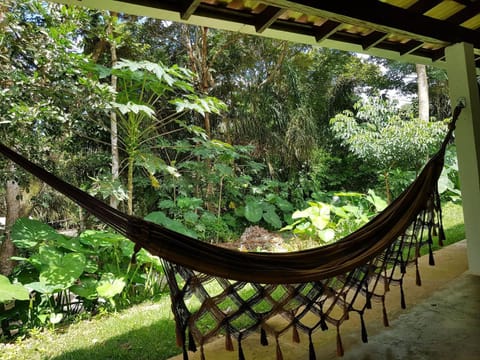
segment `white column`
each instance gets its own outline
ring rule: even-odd
[[[463,110],[458,120],[455,134],[459,167],[459,174],[462,192],[465,227],[467,242],[467,247],[469,270],[472,274],[480,275],[480,97],[476,80],[473,46],[466,43],[459,43],[446,48],[447,69],[452,107],[456,106],[458,99],[463,97],[466,101],[466,106]]]

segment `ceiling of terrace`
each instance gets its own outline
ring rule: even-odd
[[[84,0],[58,0],[63,2],[107,9],[170,20],[254,34],[329,47],[412,61],[442,65],[445,55],[445,47],[458,42],[467,42],[474,46],[476,66],[480,69],[480,0],[314,0],[289,1],[285,0],[111,0],[104,1]]]

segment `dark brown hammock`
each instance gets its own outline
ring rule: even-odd
[[[299,340],[298,329],[309,335],[310,360],[316,359],[311,335],[316,329],[327,330],[330,323],[337,329],[337,355],[344,355],[340,335],[340,326],[353,311],[360,315],[362,340],[367,342],[367,334],[363,316],[365,310],[370,308],[373,300],[383,303],[384,324],[388,326],[384,301],[390,285],[400,285],[402,309],[405,305],[402,282],[408,263],[416,263],[417,285],[421,283],[417,260],[422,246],[429,246],[430,265],[434,264],[432,248],[433,238],[437,236],[440,246],[445,238],[442,224],[440,201],[437,184],[443,166],[446,147],[452,138],[455,124],[462,108],[459,104],[455,109],[449,129],[440,149],[427,163],[415,181],[388,207],[363,227],[334,244],[308,250],[286,253],[240,252],[205,243],[136,217],[125,214],[67,183],[1,144],[0,152],[29,172],[71,199],[83,208],[134,242],[136,251],[142,247],[163,259],[171,292],[172,308],[176,320],[177,342],[183,349],[184,359],[188,359],[188,350],[195,351],[199,345],[204,359],[203,344],[219,334],[225,334],[226,350],[233,350],[232,336],[237,340],[239,359],[244,359],[242,340],[253,331],[260,330],[261,345],[268,345],[267,333],[276,340],[277,359],[283,359],[278,337],[291,329],[294,342]],[[279,314],[285,320],[279,323]]]

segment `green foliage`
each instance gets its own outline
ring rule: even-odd
[[[298,210],[293,213],[291,217],[293,221],[288,225],[282,228],[281,231],[288,231],[304,240],[313,240],[322,245],[328,244],[349,234],[368,222],[371,218],[386,207],[387,203],[372,190],[369,190],[367,194],[348,192],[336,193],[332,196],[324,197],[329,200],[329,203],[321,201],[312,201],[308,202],[309,207],[303,210]]]
[[[458,162],[456,154],[456,150],[455,146],[450,146],[447,150],[445,158],[445,164],[438,183],[438,189],[443,198],[448,199],[456,203],[461,203],[461,197],[460,184],[458,172]]]
[[[394,169],[411,170],[417,170],[422,166],[429,155],[439,144],[446,130],[445,124],[441,122],[427,122],[419,119],[403,117],[394,103],[377,98],[373,98],[355,105],[356,115],[348,111],[336,115],[331,121],[333,132],[350,150],[355,155],[375,168],[384,176],[386,196],[389,201],[391,200],[391,192],[388,173]]]
[[[27,288],[18,283],[11,283],[8,278],[3,275],[0,275],[0,304],[16,300],[29,300],[29,292]]]
[[[133,255],[133,242],[117,234],[100,231],[88,230],[76,237],[69,237],[59,234],[52,228],[38,221],[22,218],[17,221],[12,230],[12,240],[25,253],[25,257],[15,257],[20,263],[15,276],[25,285],[7,283],[1,278],[0,290],[12,290],[12,295],[17,299],[15,306],[16,313],[8,320],[20,320],[25,328],[49,324],[55,324],[76,313],[81,305],[83,309],[91,311],[102,307],[116,309],[160,294],[163,286],[158,280],[162,275],[163,270],[159,259],[142,250],[136,254],[136,265],[132,265],[130,261]],[[25,304],[20,300],[29,300],[28,291],[31,297],[29,304]]]

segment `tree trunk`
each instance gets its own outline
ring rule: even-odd
[[[111,138],[111,145],[112,167],[111,166],[112,181],[117,181],[119,177],[120,162],[119,158],[118,137],[118,128],[117,117],[116,113],[113,109],[110,114]],[[116,65],[117,61],[117,51],[115,42],[110,42],[111,64],[112,69]],[[115,12],[111,12],[111,17],[109,21],[107,30],[107,34],[109,38],[113,38],[113,18],[119,15]],[[110,205],[114,208],[118,208],[118,199],[114,195],[110,195]],[[111,79],[111,85],[114,90],[118,89],[117,88],[117,77],[112,74]]]
[[[429,121],[429,94],[428,81],[426,69],[426,65],[416,64],[417,80],[418,95],[419,109],[419,118],[426,121]]]
[[[8,180],[6,183],[6,210],[5,233],[5,237],[0,246],[0,273],[6,276],[11,275],[15,266],[15,262],[9,259],[16,254],[16,249],[11,238],[11,229],[15,222],[20,217],[21,211],[20,195],[21,196],[19,185],[15,180]]]

